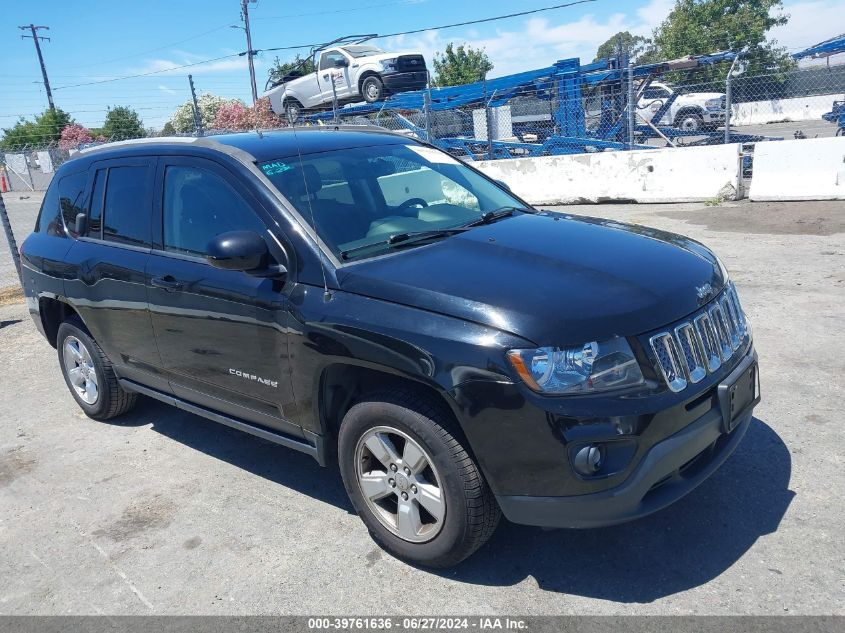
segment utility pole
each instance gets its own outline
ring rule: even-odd
[[[204,132],[203,131],[201,115],[199,108],[192,77],[190,73],[188,76],[192,98],[193,103],[194,117],[195,132],[197,136],[203,136]]]
[[[249,2],[255,2],[258,0],[241,0],[241,16],[244,23],[244,29],[246,34],[247,46],[247,54],[250,77],[252,95],[253,99],[253,105],[255,105],[258,98],[257,93],[255,73],[253,58],[255,54],[252,46],[248,7]]]
[[[26,26],[20,26],[19,29],[31,31],[31,35],[22,35],[21,38],[24,39],[30,38],[34,41],[37,54],[40,65],[50,110],[55,110],[52,94],[45,65],[42,54],[39,41],[42,40],[50,41],[49,37],[38,36],[37,31],[42,29],[49,30],[49,26],[38,26],[31,24]]]

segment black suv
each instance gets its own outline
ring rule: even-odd
[[[123,414],[141,394],[311,455],[323,466],[337,459],[350,500],[377,542],[400,558],[436,567],[456,564],[483,544],[503,514],[513,522],[550,527],[592,527],[628,521],[664,508],[703,481],[733,452],[749,425],[759,396],[757,362],[748,324],[724,268],[710,250],[687,238],[647,228],[532,209],[496,181],[431,146],[383,131],[334,128],[123,142],[85,151],[60,167],[45,197],[36,228],[22,246],[26,298],[35,323],[54,347],[71,394],[89,417],[101,420]]]

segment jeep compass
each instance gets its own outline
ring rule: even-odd
[[[696,487],[734,451],[749,425],[760,394],[757,362],[749,325],[727,272],[710,250],[689,238],[643,227],[534,209],[484,174],[431,146],[383,130],[343,127],[115,143],[83,151],[60,167],[47,191],[34,232],[21,247],[26,300],[35,323],[56,351],[69,392],[88,416],[101,421],[126,413],[141,394],[337,465],[352,504],[376,542],[400,558],[428,566],[452,566],[473,553],[491,536],[502,514],[512,522],[545,527],[587,528],[630,521],[664,508]]]

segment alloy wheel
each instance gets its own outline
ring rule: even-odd
[[[382,525],[398,537],[408,542],[421,543],[433,539],[442,528],[446,513],[446,501],[441,479],[429,454],[409,435],[392,427],[380,426],[367,431],[358,442],[355,455],[357,481],[363,496],[369,508]]]
[[[66,372],[70,383],[79,398],[89,405],[95,404],[99,396],[97,373],[89,351],[79,339],[73,336],[68,336],[65,340],[63,346],[63,359]]]

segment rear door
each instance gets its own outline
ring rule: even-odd
[[[162,157],[158,170],[154,246],[149,265],[149,297],[154,331],[173,394],[197,404],[292,434],[299,434],[298,428],[286,422],[285,409],[293,404],[288,358],[284,282],[211,266],[205,259],[207,243],[216,235],[235,230],[250,230],[262,235],[278,261],[287,258],[269,236],[267,213],[245,186],[224,167],[212,161],[193,157]]]
[[[152,234],[152,190],[155,174],[156,159],[150,156],[100,161],[93,164],[87,173],[86,195],[81,197],[70,191],[61,191],[60,205],[68,231],[77,238],[66,257],[68,266],[65,287],[67,296],[108,357],[124,377],[138,380],[156,388],[166,388],[166,382],[159,377],[160,359],[153,334],[147,300],[146,283],[146,268],[149,257]],[[86,211],[89,216],[88,229],[82,236],[76,233],[76,215]]]

